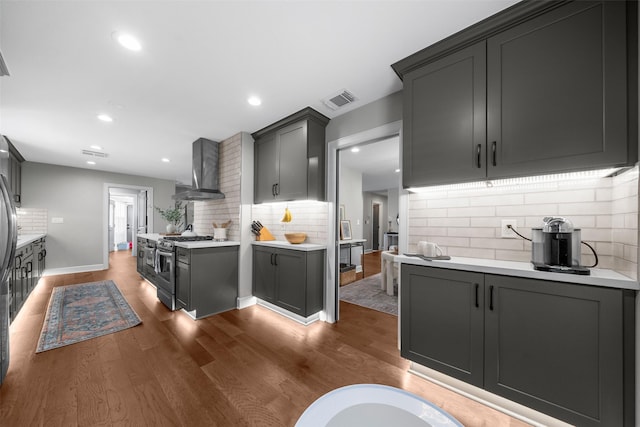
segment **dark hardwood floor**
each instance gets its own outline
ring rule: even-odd
[[[398,387],[422,396],[453,414],[466,426],[524,426],[522,422],[407,373],[408,362],[400,357],[397,347],[397,317],[341,302],[341,321],[335,325],[319,322],[305,327],[259,306],[236,310],[195,321],[182,312],[169,312],[156,298],[154,289],[135,272],[135,259],[126,252],[116,252],[110,256],[111,268],[105,271],[44,277],[10,327],[11,348],[9,372],[0,390],[0,426],[82,426],[103,425],[162,426],[292,426],[307,406],[323,394],[341,386],[358,383],[378,383]],[[38,354],[35,351],[52,287],[112,278],[141,319],[142,325],[120,332]]]

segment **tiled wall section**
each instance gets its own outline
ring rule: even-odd
[[[544,216],[564,216],[571,220],[577,228],[582,229],[582,239],[594,246],[599,258],[598,267],[612,269],[633,278],[637,277],[638,223],[638,166],[614,178],[567,180],[550,183],[535,183],[515,185],[508,187],[481,188],[462,190],[435,190],[423,193],[409,194],[409,251],[416,251],[418,241],[426,240],[438,243],[447,255],[456,256],[517,261],[531,261],[531,244],[523,239],[505,239],[500,237],[501,219],[516,219],[517,230],[526,237],[531,237],[531,228],[540,226]],[[582,263],[588,265],[593,262],[593,257],[587,247],[583,245]]]
[[[25,208],[17,208],[16,210],[18,226],[19,228],[18,235],[37,234],[47,234],[48,217],[48,213],[47,209]]]
[[[219,226],[229,220],[233,221],[227,231],[227,239],[232,240],[239,240],[240,191],[241,177],[241,133],[221,142],[219,149],[219,183],[220,191],[225,194],[225,199],[206,201],[194,201],[194,230],[199,234],[213,235],[213,222]]]
[[[638,169],[637,165],[634,169],[613,179],[612,196],[611,200],[612,206],[611,226],[612,230],[612,250],[614,258],[614,269],[637,280],[638,258]]]
[[[308,201],[295,201],[297,202],[279,203],[270,203],[255,205],[252,208],[252,218],[261,222],[274,236],[278,240],[285,240],[284,234],[291,232],[303,232],[307,234],[306,243],[326,244],[327,240],[327,236],[326,229],[328,225],[328,205],[326,202]],[[280,222],[287,205],[292,215],[292,222],[284,224]]]

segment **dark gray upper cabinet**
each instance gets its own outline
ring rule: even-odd
[[[403,264],[401,270],[402,279],[401,308],[401,355],[411,360],[572,424],[583,426],[634,426],[635,292],[625,290],[409,265]]]
[[[253,246],[253,291],[255,296],[303,317],[311,316],[321,310],[323,305],[324,264],[325,250],[302,251],[261,246]]]
[[[521,176],[614,166],[634,165],[637,160],[638,88],[637,75],[637,3],[620,1],[533,2],[525,1],[394,64],[393,68],[404,81],[403,142],[404,163],[403,182],[404,187],[434,185],[494,178]]]
[[[7,177],[10,189],[14,197],[14,202],[17,207],[21,207],[22,196],[21,192],[22,172],[22,164],[25,160],[9,139],[5,137],[8,143],[9,149],[9,153]]]
[[[307,200],[325,200],[324,168],[325,158],[325,128],[330,119],[310,108],[306,108],[294,114],[252,134],[255,141],[254,185],[254,203],[260,203],[274,201]]]
[[[502,177],[631,164],[635,163],[637,155],[628,153],[627,120],[626,6],[623,1],[603,2],[575,2],[554,10],[489,38],[487,44],[488,92],[487,140],[490,145],[489,177]],[[631,146],[637,149],[637,140]]]
[[[427,183],[433,185],[451,182],[452,177],[462,181],[478,180],[486,177],[486,125],[485,121],[486,97],[486,60],[485,43],[481,42],[406,74],[404,81],[404,130],[403,141],[412,141],[403,145],[403,183],[405,187],[421,186]]]

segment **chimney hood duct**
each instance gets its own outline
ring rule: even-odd
[[[219,191],[218,167],[219,161],[219,143],[204,138],[200,138],[192,143],[192,188],[174,195],[173,199],[177,200],[194,201],[212,200],[225,198],[225,195]]]

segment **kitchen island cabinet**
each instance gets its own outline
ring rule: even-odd
[[[403,184],[405,188],[590,169],[634,165],[637,159],[637,2],[611,1],[522,2],[474,26],[394,64],[393,68],[404,81]]]
[[[220,247],[197,248],[193,249],[181,247],[176,247],[176,308],[182,308],[191,313],[197,319],[236,308],[238,293],[238,260],[239,246],[224,246]]]
[[[254,203],[278,201],[305,200],[325,200],[324,178],[325,150],[325,127],[330,119],[310,108],[306,108],[286,118],[252,134],[255,141],[255,169],[254,174],[255,178]]]
[[[401,354],[408,359],[565,421],[582,426],[634,426],[634,309],[635,291],[606,287],[602,287],[404,264],[401,268]]]
[[[263,245],[253,245],[253,296],[282,308],[303,318],[307,318],[322,310],[323,300],[322,294],[324,282],[324,266],[325,250],[295,250]]]

